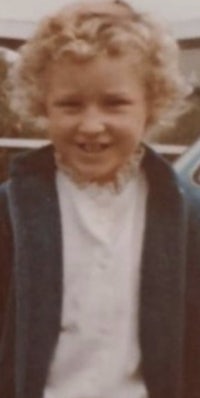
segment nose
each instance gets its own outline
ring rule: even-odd
[[[81,116],[81,118],[78,125],[78,131],[83,134],[90,135],[96,135],[101,133],[105,131],[105,119],[100,111],[99,111],[94,107],[91,108],[86,110],[85,110]]]

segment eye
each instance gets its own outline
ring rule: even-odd
[[[82,105],[80,101],[72,100],[60,100],[55,103],[56,106],[65,108],[69,108],[73,109],[81,107],[81,105]]]
[[[109,107],[120,107],[125,106],[130,104],[130,101],[128,99],[115,97],[117,98],[112,97],[114,98],[109,98],[105,99],[105,105]]]

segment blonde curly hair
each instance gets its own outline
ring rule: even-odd
[[[177,43],[163,26],[146,14],[137,12],[124,1],[116,0],[109,0],[102,3],[79,3],[74,6],[66,6],[53,16],[48,17],[41,21],[34,35],[21,47],[20,56],[11,69],[10,78],[10,101],[12,109],[17,112],[21,119],[31,121],[40,128],[48,129],[48,120],[45,115],[45,93],[47,86],[45,79],[46,73],[50,63],[65,55],[78,59],[87,60],[102,52],[113,57],[117,57],[123,54],[131,54],[133,61],[133,74],[137,66],[142,71],[150,113],[148,128],[153,130],[161,124],[173,124],[177,117],[185,111],[186,107],[185,99],[188,93],[188,85],[180,72]]]

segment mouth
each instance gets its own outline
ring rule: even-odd
[[[77,143],[79,142],[75,143],[76,147],[78,147],[81,151],[86,153],[89,154],[98,154],[103,152],[109,149],[112,145],[113,144],[109,143],[91,142]]]

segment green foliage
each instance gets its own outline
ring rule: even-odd
[[[20,121],[18,116],[10,109],[9,105],[9,101],[6,94],[6,90],[8,71],[10,64],[5,60],[4,56],[0,53],[0,137],[11,137],[15,138],[19,137],[24,138],[45,138],[44,133],[40,131],[36,131],[35,127],[31,123],[25,122]]]
[[[9,65],[8,62],[4,59],[3,55],[0,54],[0,137],[18,137],[19,135],[19,122],[17,117],[11,110],[9,106],[9,103],[6,94],[6,82]]]
[[[165,144],[189,145],[193,144],[196,140],[200,138],[200,87],[197,86],[192,93],[188,99],[188,100],[191,105],[191,107],[188,112],[187,112],[178,119],[174,127],[170,129],[164,129],[160,131],[158,135],[154,139],[154,141]]]

